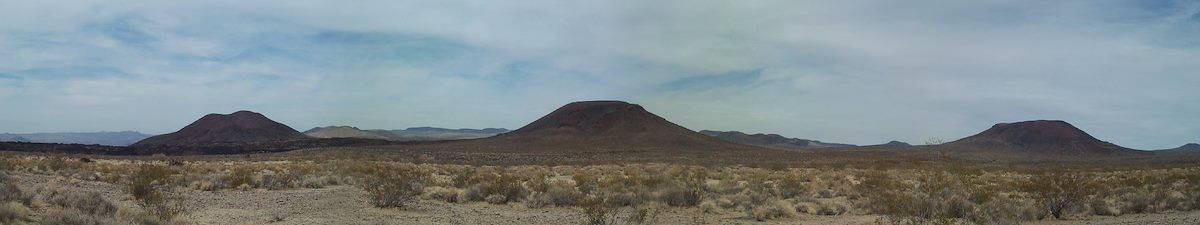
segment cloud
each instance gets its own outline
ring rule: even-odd
[[[572,2],[548,1],[514,2],[468,1],[409,2],[399,1],[301,1],[105,2],[77,1],[12,3],[0,13],[0,100],[15,106],[0,110],[0,130],[12,132],[102,130],[172,131],[206,113],[254,109],[299,129],[322,125],[352,125],[369,128],[399,128],[411,126],[477,127],[518,127],[569,101],[601,99],[631,100],[688,128],[780,133],[801,138],[868,144],[897,140],[919,143],[930,136],[949,140],[973,134],[995,123],[1037,119],[1065,119],[1103,139],[1137,148],[1163,148],[1199,141],[1200,119],[1194,118],[1200,93],[1193,91],[1200,59],[1200,4],[1190,1],[1079,0],[1057,1],[761,1],[609,1]]]

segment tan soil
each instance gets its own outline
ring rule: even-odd
[[[332,186],[318,189],[223,191],[210,192],[185,190],[188,212],[183,218],[195,224],[501,224],[505,225],[522,224],[580,224],[583,218],[578,208],[559,208],[553,207],[530,209],[520,203],[501,205],[482,203],[457,204],[423,200],[407,209],[381,209],[372,207],[368,202],[365,192],[353,186]],[[880,216],[870,215],[852,215],[830,216],[801,215],[797,217],[760,222],[748,218],[742,213],[728,211],[716,214],[703,214],[694,208],[670,208],[660,216],[656,224],[808,224],[855,225],[872,224]],[[1115,217],[1090,217],[1066,221],[1038,221],[1027,223],[1035,225],[1191,225],[1200,224],[1200,211],[1157,214],[1140,214]],[[43,175],[17,174],[21,189],[32,191],[40,186],[64,186],[72,189],[101,192],[108,199],[126,207],[134,207],[130,197],[118,186],[101,182],[87,181]],[[284,220],[271,223],[276,216]]]

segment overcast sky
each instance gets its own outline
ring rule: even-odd
[[[977,133],[996,123],[1043,119],[1065,120],[1103,140],[1138,149],[1170,148],[1200,140],[1200,1],[1111,0],[881,1],[556,1],[221,1],[2,1],[0,13],[0,132],[113,131],[172,132],[208,113],[227,113],[244,109],[259,112],[302,131],[316,126],[337,125],[390,129],[423,126],[458,128],[519,127],[571,101],[609,99],[630,101],[687,128],[771,133],[830,142],[873,144],[896,140],[919,144],[932,137],[949,141]]]

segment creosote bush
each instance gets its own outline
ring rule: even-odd
[[[182,196],[177,195],[171,190],[172,186],[166,185],[170,176],[176,173],[173,169],[165,166],[149,164],[141,164],[135,172],[130,176],[127,188],[130,194],[134,197],[136,202],[147,212],[162,220],[171,220],[185,211]]]
[[[19,224],[26,220],[28,215],[30,212],[29,208],[19,203],[13,202],[9,202],[5,203],[0,203],[0,224]]]
[[[62,189],[55,189],[45,196],[47,202],[54,205],[65,208],[73,208],[89,214],[106,216],[111,215],[117,211],[117,207],[115,205],[103,198],[102,194],[95,192],[90,192],[70,191]]]
[[[1024,188],[1026,192],[1031,193],[1035,198],[1040,207],[1055,218],[1060,219],[1073,207],[1077,207],[1082,206],[1084,202],[1098,187],[1093,177],[1080,173],[1056,172],[1051,173],[1035,174]]]
[[[369,195],[374,206],[382,208],[403,208],[413,202],[421,194],[425,184],[429,181],[429,173],[410,166],[381,166],[375,169],[367,171],[360,185]]]

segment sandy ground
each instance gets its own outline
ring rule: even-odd
[[[352,186],[333,186],[319,189],[228,191],[205,192],[201,191],[185,191],[189,213],[183,217],[194,224],[505,224],[581,224],[583,217],[578,208],[558,208],[552,207],[532,209],[521,204],[495,205],[484,203],[456,204],[433,201],[421,201],[405,210],[375,208],[370,205],[364,192]],[[879,217],[872,215],[856,215],[824,216],[802,215],[798,217],[761,222],[745,217],[743,213],[727,212],[712,214],[703,214],[694,209],[670,208],[660,216],[655,224],[810,224],[849,225],[872,224]],[[1141,214],[1116,217],[1089,217],[1076,220],[1060,221],[1035,221],[1027,224],[1042,225],[1190,225],[1200,224],[1200,211],[1159,214]],[[32,190],[44,185],[66,185],[74,189],[102,192],[107,198],[121,205],[133,206],[131,197],[116,186],[106,183],[65,179],[42,175],[18,175],[21,187],[26,190]]]

